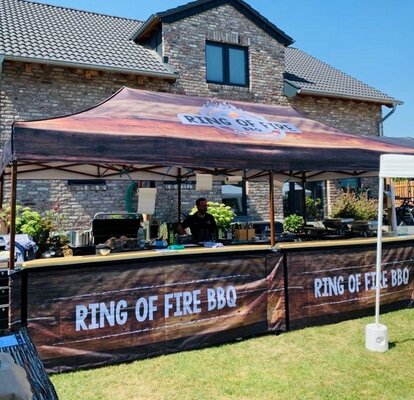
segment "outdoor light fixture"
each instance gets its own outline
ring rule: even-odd
[[[225,181],[226,184],[237,184],[243,180],[243,177],[241,176],[226,176]]]
[[[213,176],[209,174],[196,174],[196,191],[210,191],[212,190],[212,186]]]

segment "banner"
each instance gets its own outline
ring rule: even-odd
[[[375,307],[376,264],[376,246],[367,246],[312,249],[287,253],[288,277],[288,308],[290,329],[301,328],[326,323],[330,323],[366,315],[372,315]],[[411,243],[386,244],[383,249],[381,284],[381,307],[382,311],[406,307],[412,302],[414,287],[413,279],[414,269],[414,251]]]
[[[56,372],[116,363],[222,343],[267,332],[278,332],[340,321],[374,313],[376,276],[375,269],[376,249],[374,244],[342,246],[324,248],[310,247],[285,250],[281,252],[258,250],[212,254],[169,256],[128,260],[114,260],[88,264],[53,267],[30,268],[12,274],[11,324],[13,329],[27,325],[29,333],[48,372]],[[381,282],[381,311],[408,307],[414,301],[413,256],[412,242],[384,243]]]
[[[113,363],[230,341],[238,338],[267,332],[267,291],[265,253],[259,254],[244,254],[205,257],[148,259],[141,261],[93,264],[63,268],[44,268],[36,270],[27,270],[27,311],[29,332],[48,371],[60,371]]]

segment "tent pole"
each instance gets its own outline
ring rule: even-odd
[[[181,173],[181,168],[178,168],[177,184],[178,192],[178,201],[177,199],[178,205],[178,217],[177,221],[180,225],[181,221],[181,211],[182,193],[181,186],[182,182]]]
[[[376,292],[375,315],[375,324],[377,325],[379,324],[380,302],[380,293],[381,271],[381,267],[382,245],[382,216],[384,193],[384,180],[380,175],[379,182],[379,188],[378,211],[377,234],[377,243],[376,266]]]
[[[0,209],[4,208],[3,207],[4,195],[4,181],[5,177],[4,172],[1,176],[0,181]]]
[[[306,181],[305,174],[302,174],[302,180],[301,178],[302,184],[302,200],[303,214],[304,224],[306,225],[307,222],[306,217],[306,191],[305,187]]]
[[[269,193],[270,215],[270,243],[272,247],[275,245],[275,225],[274,210],[275,212],[274,205],[274,175],[273,171],[269,171]]]
[[[16,201],[17,179],[17,165],[16,161],[13,161],[11,167],[11,180],[10,207],[11,207],[10,218],[9,244],[10,248],[9,253],[9,270],[14,270],[15,258],[15,235],[16,205]]]
[[[395,196],[394,181],[392,177],[390,180],[390,188],[391,208],[391,230],[395,232],[397,231],[397,225],[396,206]]]

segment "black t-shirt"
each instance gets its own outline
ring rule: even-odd
[[[191,229],[192,238],[195,243],[207,241],[216,240],[217,238],[217,226],[213,216],[210,214],[206,213],[205,218],[200,218],[196,213],[187,217],[182,224],[182,226],[184,229],[188,227]]]

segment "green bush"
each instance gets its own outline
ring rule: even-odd
[[[64,244],[68,242],[67,236],[62,233],[55,233],[52,238],[50,236],[51,232],[57,229],[62,217],[57,213],[53,211],[47,211],[42,214],[36,211],[31,210],[29,207],[23,207],[17,204],[16,209],[15,230],[17,234],[21,233],[29,235],[37,245],[40,253],[47,249],[49,247],[58,244]],[[11,209],[10,206],[0,211],[0,218],[8,229],[10,231],[11,213]]]
[[[284,231],[295,233],[302,231],[304,226],[305,222],[303,217],[296,214],[292,214],[290,215],[284,219],[283,223]]]
[[[306,196],[305,201],[306,210],[309,215],[316,221],[319,221],[321,216],[322,210],[322,202],[320,198],[314,199],[310,196]]]
[[[377,210],[378,204],[377,200],[373,199],[368,199],[367,193],[361,193],[358,195],[349,191],[340,194],[336,201],[333,203],[332,208],[331,217],[336,218],[352,218],[356,220],[371,220],[377,218]]]
[[[232,210],[231,207],[224,205],[226,204],[216,202],[212,202],[208,201],[208,210],[207,212],[213,216],[215,220],[218,227],[219,228],[225,229],[229,228],[231,223],[236,215]],[[197,212],[197,208],[195,205],[190,212],[191,215]]]

